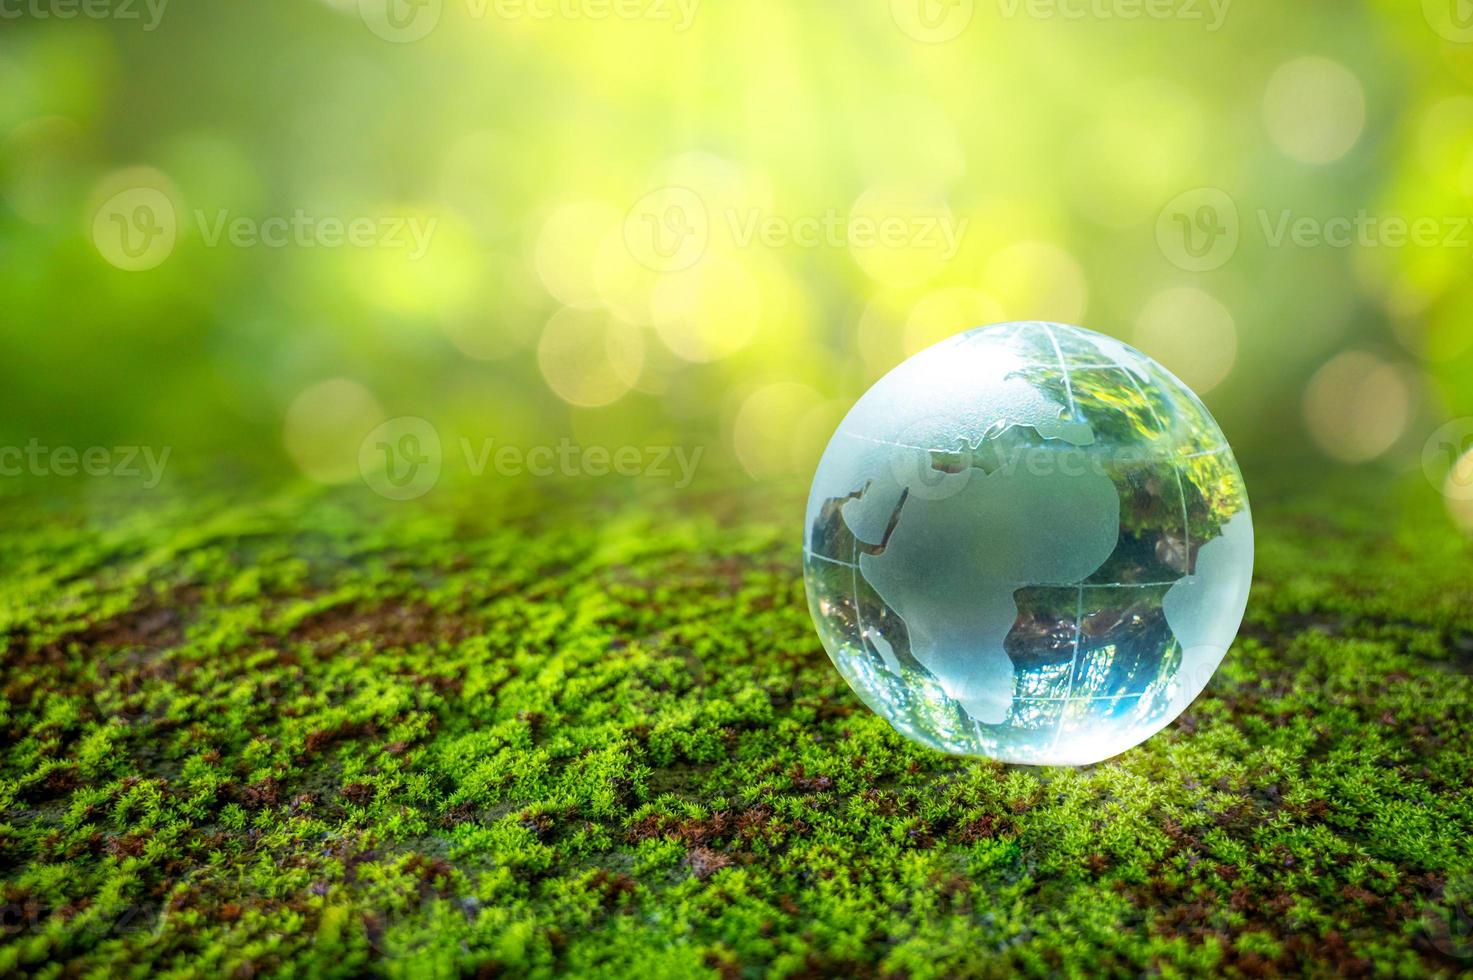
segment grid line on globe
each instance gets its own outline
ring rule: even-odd
[[[1187,387],[1143,354],[1098,333],[1056,324],[1028,323],[981,328],[944,341],[901,365],[866,394],[841,424],[816,474],[806,522],[805,573],[813,617],[832,660],[861,697],[905,735],[944,751],[1034,763],[1082,763],[1120,752],[1168,724],[1201,692],[1237,631],[1251,575],[1253,531],[1240,473],[1216,422]]]

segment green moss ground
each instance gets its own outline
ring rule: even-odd
[[[1453,532],[1427,485],[1256,503],[1260,560],[1245,631],[1207,692],[1168,730],[1114,761],[1080,770],[1028,769],[937,755],[903,741],[850,693],[824,656],[808,620],[799,569],[800,494],[756,504],[734,492],[607,504],[570,492],[540,515],[439,492],[424,505],[369,502],[364,492],[288,495],[246,505],[219,493],[198,500],[0,501],[0,732],[1,975],[582,975],[690,976],[1112,974],[1453,974],[1473,970],[1473,681],[1473,545]]]

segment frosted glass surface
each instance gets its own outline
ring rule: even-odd
[[[1177,717],[1203,689],[1225,654],[1241,622],[1251,578],[1254,539],[1247,497],[1234,457],[1216,422],[1188,388],[1149,357],[1109,337],[1076,327],[1029,321],[978,328],[926,349],[885,376],[851,410],[828,445],[815,477],[806,514],[805,575],[811,612],[830,657],[860,697],[904,735],[943,751],[1031,764],[1083,764],[1107,758],[1142,741]]]

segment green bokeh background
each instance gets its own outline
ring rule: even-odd
[[[147,477],[0,476],[0,974],[759,976],[1267,974],[1451,976],[1470,969],[1471,540],[1473,480],[1473,11],[1468,0],[878,0],[796,3],[761,0],[286,0],[218,2],[0,0],[0,472],[20,447],[167,449],[169,487],[141,493]],[[1253,501],[1259,564],[1243,630],[1210,687],[1178,721],[1140,747],[1098,767],[1042,770],[943,756],[906,741],[856,699],[819,648],[800,579],[802,495],[827,436],[860,393],[919,345],[991,319],[1072,321],[1136,344],[1200,390],[1237,452]],[[459,445],[699,448],[702,485],[610,477],[530,492],[505,473],[470,480]],[[359,452],[381,423],[412,415],[441,437],[445,478],[406,506],[373,496]],[[300,212],[319,219],[434,222],[428,247],[245,246],[207,234],[220,219],[252,228]],[[954,253],[917,234],[877,246],[854,235],[872,224],[958,229]],[[158,249],[136,270],[116,232],[146,206]],[[1380,234],[1337,248],[1322,236],[1364,212]],[[1389,219],[1430,222],[1432,240],[1387,238]]]
[[[395,10],[428,34],[410,42],[384,28],[382,1],[188,5],[62,18],[66,5],[26,0],[0,22],[0,444],[169,446],[181,472],[239,460],[269,475],[355,478],[315,456],[355,457],[362,434],[387,417],[428,418],[447,440],[704,445],[708,466],[762,478],[805,478],[837,419],[864,389],[920,342],[995,318],[1072,320],[1136,343],[1191,382],[1232,368],[1204,394],[1250,473],[1273,461],[1317,473],[1324,459],[1416,470],[1425,440],[1441,423],[1473,412],[1473,228],[1473,42],[1458,29],[1456,0],[1166,5],[879,0],[841,6],[752,1],[602,6],[595,0],[534,8],[456,0]],[[201,228],[224,212],[256,222],[302,210],[315,216],[435,221],[424,256],[391,247],[212,247]],[[156,268],[128,272],[108,262],[93,223],[108,196],[134,186],[163,190],[174,207],[178,241]],[[953,255],[921,242],[867,248],[838,233],[812,244],[734,240],[732,216],[790,230],[809,220],[940,218],[965,229]],[[1364,211],[1375,217],[1430,218],[1451,243],[1273,245],[1267,230],[1285,212],[1319,221]],[[1224,192],[1237,212],[1237,248],[1212,269],[1186,269],[1170,242],[1171,204],[1205,187]],[[673,186],[704,209],[710,231],[689,270],[653,269],[639,262],[650,193]],[[538,358],[547,322],[574,305],[574,343]],[[347,392],[351,404],[324,421],[322,406]]]

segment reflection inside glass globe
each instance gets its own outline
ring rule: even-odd
[[[963,333],[915,355],[878,382],[849,413],[831,440],[815,476],[806,518],[805,575],[811,611],[826,650],[855,691],[902,734],[940,750],[1032,764],[1087,764],[1124,751],[1167,725],[1201,692],[1229,648],[1245,609],[1253,558],[1251,515],[1237,464],[1216,422],[1187,387],[1147,356],[1102,334],[1058,324],[1013,322]]]

